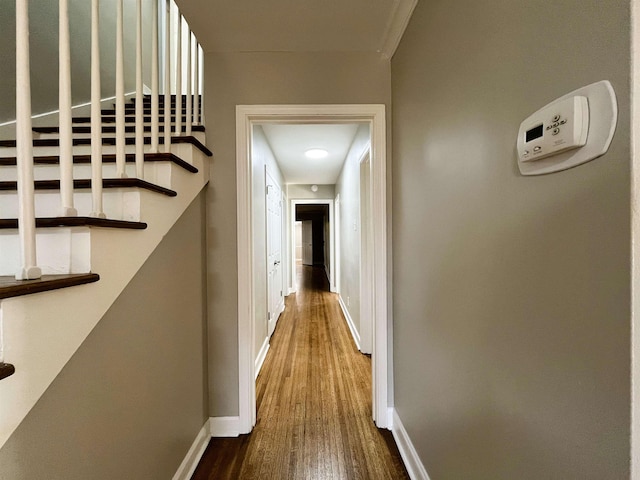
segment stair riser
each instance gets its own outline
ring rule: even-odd
[[[76,227],[72,228],[38,229],[36,235],[37,263],[41,268],[44,275],[54,274],[87,273],[91,272],[91,236],[90,229],[86,227]],[[15,275],[20,267],[20,258],[19,237],[16,231],[2,231],[0,235],[0,250],[3,254],[0,258],[0,275]]]
[[[103,202],[104,212],[108,218],[113,219],[131,221],[141,221],[140,202],[140,189],[127,189],[115,188],[113,189],[104,189]],[[35,209],[36,217],[55,217],[61,215],[59,190],[50,191],[37,191],[35,197]],[[18,198],[15,192],[0,192],[0,218],[18,218]],[[88,216],[93,212],[92,201],[92,195],[90,190],[76,191],[74,195],[74,206],[77,210],[79,216]]]
[[[144,166],[144,180],[166,188],[171,188],[171,167],[170,162],[146,162]],[[60,180],[60,170],[59,165],[55,164],[50,165],[36,164],[34,167],[34,180]],[[73,168],[73,175],[75,179],[86,179],[91,178],[91,164],[75,164]],[[17,171],[15,166],[0,166],[0,181],[17,181]],[[102,174],[103,178],[116,178],[116,167],[115,163],[104,163],[102,169]],[[127,176],[132,178],[136,177],[136,169],[135,164],[128,162],[126,166],[126,172]]]

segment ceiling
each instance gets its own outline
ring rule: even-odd
[[[181,11],[189,23],[205,53],[220,52],[346,52],[377,53],[386,58],[392,58],[418,0],[211,0],[175,0]],[[335,184],[357,129],[357,125],[272,125],[264,125],[265,133],[285,177],[286,183],[315,184]],[[304,157],[304,151],[312,147],[322,147],[331,153],[326,159],[310,161]]]
[[[235,0],[177,0],[180,9],[190,24],[205,52],[379,52],[391,58],[418,0]]]
[[[281,169],[286,183],[291,184],[335,184],[343,165],[358,128],[358,124],[315,124],[311,125],[271,124],[264,124],[262,128]],[[305,151],[311,148],[321,148],[330,152],[326,158],[313,160],[305,157]]]

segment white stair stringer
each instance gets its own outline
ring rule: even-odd
[[[90,245],[92,253],[91,270],[100,274],[100,281],[86,285],[2,300],[0,304],[0,314],[4,324],[4,360],[16,365],[16,373],[0,382],[0,448],[4,445],[38,400],[158,245],[162,239],[207,183],[209,176],[209,160],[200,150],[189,145],[176,145],[173,152],[198,168],[198,174],[176,175],[172,180],[171,188],[178,192],[177,197],[155,196],[145,203],[143,220],[149,224],[146,230],[136,230],[91,228]]]

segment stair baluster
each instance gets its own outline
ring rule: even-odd
[[[199,93],[200,89],[199,74],[200,63],[199,52],[199,44],[196,38],[195,42],[194,69],[194,89],[193,112],[193,125],[199,125]]]
[[[125,133],[125,104],[124,81],[124,62],[123,17],[123,0],[117,0],[116,52],[116,176],[120,178],[126,178]]]
[[[16,275],[17,280],[37,279],[41,277],[41,270],[37,266],[36,250],[35,207],[33,157],[33,144],[31,113],[31,93],[29,47],[29,0],[16,0],[16,142],[18,199],[19,205],[18,220],[21,255],[21,269]]]
[[[61,205],[60,216],[65,217],[76,216],[78,211],[74,208],[73,187],[73,158],[71,80],[71,62],[69,28],[68,0],[59,0],[59,128],[60,184]]]
[[[171,0],[166,0],[165,19],[165,37],[164,41],[165,53],[164,98],[164,152],[171,152],[171,69],[171,13]]]
[[[183,23],[182,15],[178,11],[177,28],[177,38],[176,61],[176,99],[175,103],[176,107],[175,112],[175,126],[177,135],[181,135],[182,131],[182,107],[183,103],[182,88],[183,63],[182,56],[182,42],[183,38],[182,29],[182,21]]]
[[[92,211],[89,215],[96,218],[106,218],[103,205],[102,178],[102,132],[101,103],[101,84],[100,61],[99,14],[99,0],[92,0],[92,13],[91,20],[92,24],[91,43],[91,131],[91,167],[92,189]]]
[[[187,89],[186,96],[186,135],[188,136],[192,135],[192,81],[192,33],[190,27],[187,26],[187,63],[186,67],[187,71],[187,76],[186,85]]]
[[[158,24],[159,21],[158,4],[157,0],[152,2],[152,76],[151,119],[152,123],[151,130],[151,152],[156,154],[159,150],[159,60],[159,42],[158,35],[159,31]]]
[[[144,178],[144,107],[143,84],[143,60],[142,37],[142,0],[137,0],[137,4],[136,51],[136,94],[135,117],[135,154],[136,176],[141,179]]]

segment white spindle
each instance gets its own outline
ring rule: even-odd
[[[106,218],[103,211],[102,180],[102,148],[101,93],[100,57],[99,20],[99,0],[92,0],[92,24],[91,83],[91,151],[92,181],[92,208],[91,217]]]
[[[136,92],[135,125],[135,154],[136,176],[141,179],[144,178],[144,107],[143,84],[143,70],[142,27],[143,22],[142,15],[142,0],[137,0],[136,37]]]
[[[170,0],[166,0],[165,36],[165,55],[164,88],[164,152],[171,152],[171,69],[171,25],[170,21],[171,17],[170,12],[171,8],[171,4]]]
[[[34,193],[33,156],[33,144],[31,120],[31,99],[30,76],[29,43],[29,9],[28,0],[16,0],[16,128],[18,200],[19,204],[18,221],[21,252],[21,269],[16,275],[17,280],[37,279],[41,277],[41,271],[36,265],[35,216]]]
[[[178,12],[177,27],[177,38],[176,61],[176,93],[175,116],[175,125],[176,135],[182,135],[182,106],[183,102],[182,83],[183,68],[182,55],[182,15]]]
[[[158,153],[159,137],[159,65],[158,52],[159,48],[158,29],[158,0],[152,0],[152,78],[151,119],[152,123],[151,128],[151,153]]]
[[[76,216],[78,211],[74,208],[73,189],[73,146],[72,123],[71,78],[71,72],[68,5],[68,0],[59,0],[59,160],[60,172],[61,216]]]
[[[192,100],[193,102],[192,93],[192,33],[189,27],[187,27],[188,38],[187,43],[187,63],[186,67],[187,71],[187,81],[186,103],[186,135],[189,136],[192,134]]]
[[[200,95],[199,66],[199,45],[196,39],[195,44],[195,56],[194,79],[195,84],[194,88],[193,125],[199,125]]]
[[[117,0],[117,15],[116,38],[116,177],[126,178],[125,129],[125,105],[124,82],[124,57],[123,34],[123,0]]]
[[[204,59],[204,52],[202,49],[201,54],[201,60],[200,79],[199,79],[201,87],[200,88],[200,102],[201,106],[200,115],[200,125],[206,125],[205,116],[205,108],[204,110],[205,102],[205,98],[204,75],[204,66],[205,68]]]

